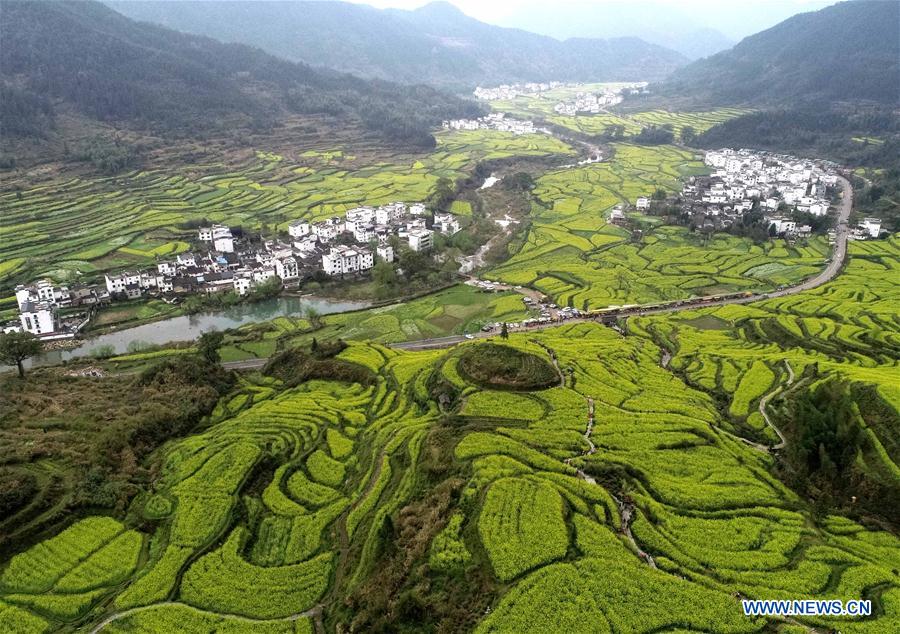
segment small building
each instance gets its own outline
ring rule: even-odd
[[[417,228],[409,230],[408,239],[410,249],[419,252],[431,249],[433,245],[433,235],[431,231],[423,228]]]
[[[241,296],[245,296],[251,292],[253,285],[252,275],[249,273],[244,273],[233,276],[233,286],[236,293]]]
[[[873,239],[877,239],[881,232],[882,221],[877,218],[864,218],[862,222],[860,222],[858,226],[866,233],[868,238]]]
[[[20,321],[22,330],[38,336],[53,333],[58,329],[58,309],[56,305],[46,301],[26,301],[20,308]]]
[[[284,280],[292,280],[299,277],[299,265],[297,261],[293,256],[287,257],[275,260],[275,271],[277,276]]]
[[[374,258],[372,252],[367,249],[348,247],[350,246],[339,245],[341,246],[332,247],[329,252],[322,257],[322,269],[329,275],[334,276],[365,271],[371,269],[374,265]]]
[[[290,223],[288,227],[288,233],[293,238],[301,238],[310,234],[312,230],[309,222],[300,220]]]
[[[646,197],[638,197],[635,204],[636,209],[640,211],[643,210],[648,210],[650,207],[650,199]]]
[[[125,293],[128,286],[136,286],[140,290],[141,278],[140,273],[132,272],[125,272],[115,275],[105,274],[106,289],[110,294],[117,293]]]
[[[434,214],[434,226],[442,233],[451,236],[460,230],[460,224],[458,218],[452,214],[439,212]]]
[[[376,252],[379,258],[384,261],[390,263],[394,261],[394,251],[392,246],[385,244],[377,246]]]

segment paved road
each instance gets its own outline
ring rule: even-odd
[[[678,305],[674,304],[649,308],[638,306],[615,313],[617,317],[624,317],[675,312],[731,304],[744,304],[770,298],[788,296],[815,288],[832,280],[839,272],[847,256],[847,245],[849,233],[848,220],[852,209],[853,191],[850,182],[843,177],[839,177],[844,194],[839,208],[836,229],[835,244],[831,260],[819,274],[793,286],[763,294],[754,294],[749,296]],[[410,350],[420,350],[452,347],[469,339],[479,339],[497,336],[497,331],[475,333],[468,335],[455,335],[419,340],[401,342],[389,344],[392,348]],[[229,362],[222,364],[229,369],[259,369],[266,363],[267,359],[251,359],[243,361]],[[570,319],[565,321],[534,325],[527,328],[511,329],[512,332],[539,330],[568,324],[595,321],[595,319]]]
[[[749,296],[678,305],[674,304],[649,308],[639,306],[615,313],[617,317],[668,313],[731,304],[744,304],[770,298],[788,296],[815,288],[832,280],[839,272],[846,258],[849,232],[848,220],[852,209],[853,190],[849,181],[843,177],[838,177],[844,192],[838,212],[836,227],[835,244],[831,260],[820,273],[796,285],[767,293],[757,293]],[[392,348],[411,350],[451,347],[469,339],[477,339],[496,336],[498,332],[477,332],[467,336],[459,335],[390,344]],[[559,323],[540,324],[526,328],[528,330],[538,330],[565,324],[593,321],[593,319],[572,319]],[[511,332],[516,332],[524,329],[515,330]]]

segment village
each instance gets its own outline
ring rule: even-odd
[[[461,119],[444,121],[441,126],[446,130],[492,130],[512,133],[518,135],[542,133],[547,133],[546,130],[536,128],[533,121],[506,118],[505,113],[492,113],[477,119]]]
[[[562,82],[553,82],[537,83],[533,82],[520,84],[506,84],[495,87],[489,88],[479,86],[474,90],[473,95],[478,99],[487,101],[508,100],[521,96],[537,94],[565,86]]]
[[[761,212],[763,226],[771,237],[781,237],[791,241],[810,237],[814,231],[811,224],[798,222],[797,218],[824,219],[832,207],[838,181],[835,165],[825,161],[814,161],[788,156],[742,149],[736,150],[726,148],[705,153],[704,162],[712,170],[710,176],[691,176],[683,186],[679,202],[682,214],[708,231],[726,230],[742,219],[744,213],[754,211]],[[881,220],[866,217],[850,232],[853,239],[877,239],[881,232]],[[655,203],[650,197],[639,197],[633,205],[638,212],[648,212]],[[625,224],[625,210],[620,205],[609,216],[613,224]],[[834,229],[827,230],[830,241],[834,241]],[[828,222],[818,223],[825,227]]]
[[[626,84],[617,84],[606,87],[602,90],[594,92],[578,92],[573,98],[561,101],[554,106],[554,112],[561,115],[570,116],[581,114],[599,114],[606,108],[621,103],[626,92],[633,93],[642,91],[647,84],[643,82]]]
[[[296,287],[303,281],[323,275],[334,278],[364,274],[372,269],[378,261],[394,263],[396,244],[417,252],[432,251],[434,231],[451,237],[461,229],[459,219],[451,213],[435,212],[429,221],[425,203],[395,202],[377,207],[366,206],[349,209],[343,218],[334,217],[316,222],[300,220],[288,224],[286,239],[253,239],[243,232],[237,237],[231,227],[215,224],[198,228],[195,249],[179,254],[170,260],[159,260],[153,268],[105,274],[103,284],[62,286],[45,279],[17,287],[15,291],[20,319],[3,325],[3,332],[26,331],[46,340],[71,338],[87,324],[93,307],[119,301],[158,297],[175,304],[185,295],[230,292],[243,297],[264,286]],[[83,309],[65,318],[60,318],[60,309]]]

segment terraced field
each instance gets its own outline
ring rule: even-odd
[[[695,386],[730,400],[729,411],[734,429],[771,443],[778,440],[757,409],[760,399],[774,388],[787,388],[789,379],[815,371],[816,382],[834,375],[875,386],[878,396],[895,409],[900,411],[900,392],[897,381],[900,352],[897,311],[900,295],[897,280],[900,273],[900,239],[897,235],[884,242],[851,242],[851,261],[845,271],[829,284],[801,294],[756,303],[680,313],[674,316],[636,318],[628,323],[634,332],[651,337],[673,353],[671,364]],[[900,436],[897,429],[885,424],[873,429],[876,448],[869,457],[888,473],[900,473]]]
[[[817,238],[789,250],[779,241],[757,246],[748,240],[719,233],[707,241],[683,228],[648,225],[642,240],[632,243],[628,232],[605,221],[610,209],[620,203],[633,204],[637,197],[650,195],[657,189],[676,190],[683,176],[704,171],[690,153],[668,146],[648,148],[618,143],[613,161],[549,173],[537,180],[533,220],[524,248],[487,275],[509,283],[531,286],[555,298],[557,303],[571,305],[581,309],[686,298],[708,294],[774,287],[808,277],[822,267],[829,253],[828,244]]]
[[[547,135],[516,136],[509,133],[477,131],[439,134],[437,150],[421,156],[382,153],[379,162],[362,160],[338,150],[306,151],[292,160],[263,151],[238,166],[202,165],[181,171],[138,171],[112,177],[91,179],[74,178],[21,191],[0,194],[0,229],[5,237],[0,248],[0,281],[46,276],[62,281],[117,268],[151,264],[156,258],[186,250],[193,233],[182,228],[183,223],[200,219],[257,229],[263,225],[284,230],[291,221],[302,218],[319,219],[339,214],[357,205],[426,200],[440,177],[458,178],[478,160],[520,155],[572,154],[572,148]]]
[[[365,630],[377,614],[424,627],[453,627],[461,616],[446,613],[449,587],[475,631],[653,632],[671,630],[730,632],[795,631],[802,626],[853,632],[890,632],[900,627],[900,539],[884,531],[816,510],[772,475],[775,457],[738,437],[774,442],[750,420],[761,397],[776,388],[805,389],[835,373],[872,386],[894,413],[869,432],[876,450],[862,456],[871,472],[897,478],[897,363],[900,353],[896,274],[900,267],[900,240],[854,244],[845,274],[821,288],[779,300],[628,320],[627,336],[590,322],[511,336],[508,341],[470,342],[448,351],[400,352],[372,343],[353,343],[336,357],[369,373],[362,385],[312,379],[294,387],[251,374],[217,407],[204,431],[165,446],[153,488],[135,500],[127,522],[96,516],[75,521],[70,528],[12,558],[0,570],[0,629],[29,632],[103,621],[102,631],[155,631],[177,624],[181,630],[235,629],[264,632],[310,632],[316,619],[329,629],[352,621]],[[481,346],[502,344],[558,367],[564,384],[534,391],[484,389],[466,380],[459,364]],[[870,618],[799,617],[789,622],[742,616],[739,598],[872,599],[876,612]],[[443,607],[433,612],[392,612],[415,586],[419,604]],[[664,347],[672,353],[668,369],[660,364]],[[393,592],[378,593],[389,579]]]
[[[642,126],[651,125],[660,126],[671,125],[676,138],[680,137],[682,129],[689,126],[694,129],[695,133],[700,134],[717,125],[726,121],[752,112],[752,110],[737,108],[723,108],[710,111],[690,112],[672,112],[665,110],[655,110],[635,113],[629,116],[631,120]]]

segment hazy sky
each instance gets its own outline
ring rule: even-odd
[[[736,40],[774,25],[796,13],[815,10],[834,3],[833,1],[813,0],[654,0],[644,3],[639,0],[630,0],[632,5],[649,4],[665,4],[673,10],[686,15],[702,26],[713,28]],[[577,15],[577,7],[589,5],[596,11],[597,7],[618,0],[449,0],[467,14],[483,21],[504,26],[516,26],[539,32],[541,21],[528,19],[528,11],[536,9],[540,13],[546,13],[549,6],[563,15],[570,11]],[[429,0],[350,0],[359,3],[384,8],[388,7],[411,9],[427,4]],[[545,34],[560,36],[583,35],[605,35],[584,32],[591,27],[570,24],[568,34],[561,31],[567,28],[557,21],[555,25],[544,29]]]

